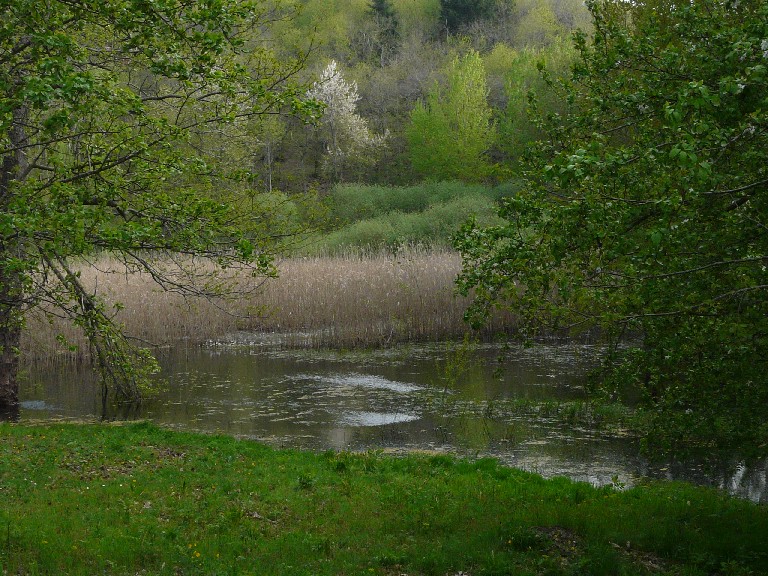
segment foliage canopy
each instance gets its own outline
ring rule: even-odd
[[[426,102],[418,102],[411,114],[411,123],[407,128],[406,134],[409,142],[412,164],[416,171],[427,178],[447,180],[456,179],[467,181],[480,181],[490,173],[490,166],[485,156],[495,140],[496,134],[492,119],[492,112],[487,102],[487,84],[482,59],[476,51],[470,51],[461,58],[457,56],[450,65],[447,86],[443,88],[436,84],[430,92]]]
[[[768,4],[764,0],[636,3],[608,0],[590,4],[595,24],[594,38],[576,37],[579,56],[570,82],[559,85],[569,110],[548,124],[548,137],[532,153],[525,192],[506,200],[501,211],[505,225],[483,228],[468,223],[456,241],[465,261],[459,285],[464,293],[474,290],[477,296],[472,318],[480,323],[491,306],[505,307],[520,314],[523,337],[532,338],[560,330],[598,327],[611,343],[599,389],[612,396],[639,397],[649,413],[649,446],[664,450],[690,445],[758,447],[764,451],[768,443],[768,178]]]
[[[440,17],[447,31],[452,33],[473,22],[491,15],[496,4],[496,0],[440,0]]]
[[[9,0],[0,7],[0,319],[0,408],[15,404],[19,333],[25,312],[42,304],[73,319],[89,337],[98,366],[124,397],[136,397],[154,367],[147,353],[133,347],[112,322],[110,310],[81,284],[72,260],[105,250],[121,256],[130,268],[147,269],[164,288],[205,295],[218,292],[214,276],[195,282],[197,256],[207,257],[224,266],[239,264],[251,267],[255,274],[272,274],[270,252],[281,232],[241,207],[236,180],[217,178],[205,148],[219,147],[249,119],[269,113],[317,111],[302,100],[306,88],[291,86],[290,79],[300,68],[300,61],[277,61],[259,34],[264,25],[286,14],[280,3],[244,0],[78,1]],[[155,255],[174,255],[173,266],[165,269]]]

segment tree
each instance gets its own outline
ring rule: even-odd
[[[548,82],[568,76],[576,53],[570,40],[560,39],[542,48],[529,48],[519,51],[510,51],[505,61],[505,90],[506,102],[498,107],[501,108],[498,121],[498,148],[514,165],[528,144],[541,138],[544,134],[529,111],[534,108],[541,117],[559,113],[564,109],[564,103],[557,92],[547,88]],[[538,70],[539,65],[548,71],[545,78]]]
[[[368,6],[369,6],[368,10],[371,15],[376,18],[381,18],[390,21],[396,31],[397,25],[397,14],[390,0],[369,0]]]
[[[396,53],[400,38],[399,23],[396,11],[392,5],[390,0],[371,0],[369,4],[369,8],[368,12],[375,24],[376,35],[375,42],[379,56],[379,64],[383,67],[389,57]]]
[[[427,97],[427,102],[418,102],[411,114],[411,122],[406,133],[410,146],[411,160],[416,171],[424,176],[435,179],[460,179],[468,181],[482,180],[489,174],[490,168],[485,156],[495,140],[495,130],[491,120],[492,111],[487,103],[487,88],[482,60],[476,51],[470,51],[463,58],[456,57],[448,70],[447,87],[442,90],[437,84]]]
[[[472,23],[477,20],[487,17],[491,15],[496,4],[496,0],[440,0],[440,18],[444,25],[448,33],[455,33],[465,26]]]
[[[598,390],[610,398],[640,397],[648,423],[646,445],[661,450],[678,450],[694,445],[766,449],[768,434],[768,160],[768,3],[759,0],[639,3],[608,0],[590,5],[595,25],[594,38],[577,37],[578,58],[570,82],[561,86],[571,110],[549,125],[549,133],[530,160],[525,191],[505,201],[501,213],[507,224],[483,229],[469,223],[456,241],[464,262],[459,284],[462,293],[476,293],[471,319],[480,324],[493,306],[512,310],[520,316],[521,336],[528,339],[554,331],[598,327],[610,342]]]
[[[272,274],[270,251],[278,231],[265,230],[237,199],[234,188],[204,195],[203,188],[216,189],[214,168],[206,162],[205,146],[209,128],[236,129],[244,118],[285,110],[317,112],[303,101],[304,88],[290,86],[289,80],[300,67],[294,62],[279,63],[256,35],[262,26],[279,16],[274,5],[246,0],[188,2],[184,0],[99,2],[91,0],[9,0],[0,10],[0,410],[13,412],[17,404],[20,335],[27,311],[45,304],[47,310],[70,317],[88,336],[95,362],[106,384],[111,384],[120,398],[138,398],[156,368],[149,353],[134,346],[120,331],[104,303],[81,283],[73,261],[100,251],[120,257],[129,267],[147,269],[163,287],[189,294],[210,294],[211,284],[187,284],[196,271],[194,257],[206,257],[223,266],[245,265],[256,274]]]
[[[324,113],[320,124],[321,140],[325,153],[326,168],[333,180],[339,181],[343,178],[345,169],[355,163],[372,163],[386,142],[386,136],[377,135],[371,132],[366,121],[355,111],[359,98],[356,82],[346,82],[338,70],[336,62],[332,60],[324,70],[319,81],[307,93],[308,97],[325,105]]]

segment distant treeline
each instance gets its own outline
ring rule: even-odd
[[[302,75],[311,96],[325,104],[325,114],[315,125],[280,116],[257,117],[239,137],[219,143],[217,162],[238,166],[254,191],[296,193],[311,190],[326,191],[339,181],[404,186],[427,180],[454,180],[491,183],[507,180],[527,143],[540,135],[528,114],[530,90],[537,94],[537,111],[545,115],[558,109],[557,101],[545,87],[540,65],[556,77],[568,69],[572,58],[571,31],[590,28],[590,18],[583,1],[569,0],[306,0],[297,3],[295,16],[277,21],[270,32],[277,51],[288,58],[309,50]]]

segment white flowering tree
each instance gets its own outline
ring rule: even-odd
[[[366,120],[356,112],[357,103],[360,99],[356,82],[346,82],[342,76],[335,61],[331,61],[324,70],[319,81],[307,92],[309,97],[324,104],[325,110],[317,133],[324,152],[323,167],[331,178],[336,181],[342,180],[346,169],[353,165],[367,164],[375,161],[385,145],[387,134],[377,135],[371,131]]]

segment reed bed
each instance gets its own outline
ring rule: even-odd
[[[279,263],[279,278],[266,279],[228,272],[228,280],[239,285],[242,294],[237,298],[193,299],[160,289],[147,273],[127,272],[122,264],[107,257],[81,269],[81,277],[86,285],[99,291],[107,302],[123,304],[115,316],[129,335],[159,350],[184,343],[195,345],[207,343],[270,343],[287,347],[363,347],[382,346],[407,341],[439,340],[460,337],[469,329],[462,319],[469,301],[454,294],[454,280],[460,268],[460,255],[448,250],[411,248],[394,252],[289,258]],[[80,358],[87,355],[87,346],[81,334],[65,321],[36,314],[30,316],[24,338],[24,354],[29,359],[60,357]],[[511,329],[515,322],[509,315],[493,318],[488,330],[495,332]],[[65,341],[78,347],[75,351],[61,344],[62,335]]]

